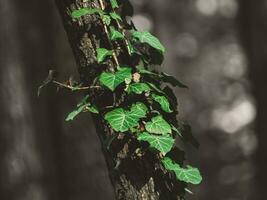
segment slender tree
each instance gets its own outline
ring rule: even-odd
[[[130,3],[126,0],[55,0],[63,22],[66,32],[76,60],[80,77],[80,83],[72,83],[64,84],[56,80],[52,72],[46,82],[51,82],[61,87],[73,90],[83,91],[85,96],[74,111],[69,114],[66,120],[71,121],[81,112],[91,112],[101,142],[104,155],[108,168],[111,182],[114,187],[116,199],[129,200],[153,200],[162,199],[166,200],[183,199],[189,183],[199,184],[202,179],[198,169],[188,166],[183,167],[184,152],[174,146],[176,135],[185,141],[191,141],[189,126],[178,122],[176,118],[177,112],[176,98],[168,84],[181,87],[187,87],[179,81],[167,74],[153,70],[153,66],[162,64],[165,49],[157,38],[148,32],[138,32],[129,18],[133,13],[133,9]]]

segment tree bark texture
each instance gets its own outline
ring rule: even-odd
[[[172,200],[179,199],[182,192],[180,190],[182,183],[178,182],[172,174],[166,172],[161,165],[159,157],[148,151],[141,156],[137,155],[136,149],[141,148],[139,142],[135,139],[128,135],[120,134],[116,135],[104,120],[103,116],[93,114],[93,117],[99,138],[100,138],[105,159],[108,167],[110,179],[115,191],[115,198],[118,200]],[[132,58],[127,53],[127,47],[123,42],[119,43],[111,44],[107,37],[104,25],[97,15],[91,15],[85,16],[77,20],[71,19],[71,12],[80,8],[102,8],[108,5],[109,2],[94,0],[89,1],[79,0],[55,0],[59,11],[72,49],[76,60],[81,81],[85,85],[91,85],[95,79],[103,70],[96,60],[96,48],[105,48],[109,49],[118,48],[124,49],[123,53],[118,56],[118,60],[110,58],[108,66],[110,71],[114,71],[117,60],[121,66],[133,66]],[[113,95],[110,91],[96,90],[89,92],[89,96],[98,107],[105,107],[113,104]],[[123,24],[116,28],[126,28],[126,20]],[[107,149],[107,144],[111,138],[113,138],[111,145]]]

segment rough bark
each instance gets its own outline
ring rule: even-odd
[[[159,157],[147,151],[143,156],[137,156],[136,148],[142,148],[139,143],[132,137],[120,134],[117,136],[109,127],[100,115],[93,115],[94,120],[98,135],[101,141],[104,155],[108,168],[111,182],[114,187],[115,195],[116,199],[121,200],[156,200],[160,199],[169,200],[177,199],[182,191],[179,191],[180,185],[173,176],[165,171],[160,164]],[[100,74],[102,69],[96,61],[95,49],[99,47],[111,48],[111,45],[106,36],[104,27],[97,15],[90,15],[78,20],[74,20],[70,17],[71,11],[75,10],[82,7],[101,7],[99,0],[86,1],[80,0],[55,0],[59,11],[71,46],[76,60],[81,81],[85,85],[90,85],[96,77]],[[90,97],[101,107],[112,105],[113,101],[113,94],[107,91],[98,90],[89,92]],[[125,45],[121,44],[117,44],[119,48],[124,48],[125,54],[118,56],[118,60],[122,66],[131,66],[131,59],[127,53]],[[110,71],[114,70],[116,63],[116,59],[110,59],[109,68]],[[111,144],[108,150],[106,143],[111,137],[115,137]]]
[[[255,160],[257,168],[256,175],[257,185],[258,191],[256,194],[261,195],[253,199],[265,199],[267,194],[266,186],[267,172],[266,174],[267,164],[267,153],[266,155],[267,148],[266,144],[267,140],[267,134],[266,136],[267,128],[266,124],[267,116],[267,97],[266,92],[267,56],[267,36],[267,26],[265,22],[267,18],[266,9],[266,1],[261,0],[255,1],[244,0],[240,0],[239,25],[240,23],[240,35],[247,54],[249,65],[249,76],[251,80],[252,86],[252,90],[255,97],[257,108],[257,114],[255,124],[255,130],[257,135],[258,141],[258,148],[255,154]]]

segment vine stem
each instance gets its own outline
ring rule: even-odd
[[[91,86],[79,87],[75,87],[62,83],[57,81],[53,81],[53,83],[61,87],[72,90],[83,90],[94,89],[98,89],[102,87],[99,86]]]
[[[111,41],[110,40],[109,34],[107,26],[106,26],[102,16],[100,16],[102,22],[104,27],[104,31],[106,35],[110,45],[113,50],[113,51],[112,55],[118,69],[120,67],[119,64],[119,62],[117,56],[115,52]],[[99,3],[102,10],[104,11],[105,8],[104,4],[102,0],[98,0]]]

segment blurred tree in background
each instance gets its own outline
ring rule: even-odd
[[[164,70],[176,76],[189,86],[190,90],[176,90],[179,102],[180,117],[188,120],[201,145],[197,152],[192,146],[184,146],[191,161],[202,169],[204,180],[201,186],[193,189],[194,195],[189,195],[188,199],[244,200],[264,200],[267,192],[264,183],[266,176],[266,130],[265,125],[267,109],[266,105],[266,51],[266,2],[262,0],[254,1],[242,0],[131,0],[136,10],[134,21],[139,30],[150,30],[158,35],[167,50],[164,66]],[[1,0],[0,5],[0,13],[2,25],[0,29],[0,61],[1,65],[0,82],[1,121],[0,134],[0,200],[84,200],[89,198],[96,199],[112,199],[113,195],[103,158],[95,155],[101,155],[100,145],[94,130],[86,114],[70,124],[63,122],[66,115],[76,103],[76,97],[62,91],[58,93],[52,88],[45,90],[38,100],[36,90],[49,69],[53,68],[60,72],[60,79],[65,81],[76,69],[67,39],[53,1],[30,0],[23,2],[12,0]]]

